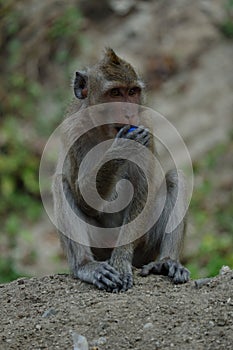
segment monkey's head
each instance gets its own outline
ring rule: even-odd
[[[121,104],[114,105],[115,111],[118,121],[116,124],[109,127],[101,127],[108,134],[112,136],[116,136],[116,133],[126,124],[135,125],[135,126],[139,125],[138,105],[142,104],[143,100],[144,84],[134,69],[129,63],[117,56],[115,52],[111,48],[107,48],[103,58],[96,65],[83,71],[77,71],[74,82],[74,93],[77,98],[83,100],[83,106],[87,107],[99,104],[114,102],[123,102],[127,103],[127,107]]]
[[[102,60],[94,66],[84,71],[77,71],[74,82],[74,90],[75,96],[79,99],[86,99],[86,105],[91,106],[97,104],[109,102],[126,102],[140,104],[142,103],[142,98],[144,87],[143,83],[131,65],[116,55],[116,54],[111,48],[107,48],[104,56]]]

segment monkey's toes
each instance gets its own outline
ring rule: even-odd
[[[185,283],[189,280],[190,274],[190,272],[185,268],[181,265],[177,267],[176,267],[174,272],[172,271],[170,276],[170,271],[168,276],[170,277],[175,284],[184,283]]]
[[[150,274],[159,274],[159,272],[158,263],[152,262],[148,264],[143,266],[140,272],[140,276],[144,277],[149,275]]]
[[[123,284],[122,280],[121,280],[119,272],[112,267],[112,266],[105,262],[99,264],[94,273],[94,277],[93,284],[99,288],[107,291],[111,292],[116,289],[121,288]]]
[[[170,259],[165,259],[160,262],[164,264],[162,265],[161,266],[161,272],[162,274],[166,274],[166,270],[169,278],[171,278],[174,283],[178,284],[187,282],[189,279],[190,274],[188,270],[184,267],[177,261]]]
[[[152,262],[144,266],[143,267],[140,273],[141,276],[146,276],[150,274],[158,274],[167,276],[172,279],[173,282],[177,284],[180,283],[184,283],[188,281],[190,275],[189,271],[178,262],[174,260],[167,258],[157,262]]]

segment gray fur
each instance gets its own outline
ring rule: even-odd
[[[114,160],[102,167],[97,179],[97,187],[102,197],[107,200],[111,200],[116,197],[115,185],[121,179],[129,179],[137,189],[137,195],[126,209],[117,214],[106,214],[87,206],[79,190],[80,184],[77,180],[77,174],[82,158],[92,147],[105,139],[107,135],[99,128],[75,142],[68,153],[61,173],[57,171],[54,177],[53,193],[55,213],[60,227],[63,227],[63,232],[70,232],[75,229],[71,219],[67,214],[69,205],[75,213],[85,221],[99,227],[115,227],[122,226],[119,235],[119,240],[127,234],[132,238],[132,243],[111,249],[91,248],[87,245],[79,244],[69,235],[59,232],[60,239],[68,261],[71,272],[74,277],[93,284],[99,288],[112,292],[125,291],[133,286],[132,266],[142,267],[141,275],[145,276],[151,273],[168,275],[176,284],[186,282],[189,278],[189,272],[180,264],[179,259],[185,232],[185,221],[184,219],[172,233],[166,233],[166,227],[177,198],[178,176],[175,170],[168,172],[164,184],[167,188],[167,195],[164,207],[159,218],[157,222],[148,232],[138,239],[134,240],[135,234],[134,230],[126,232],[123,225],[136,217],[142,211],[147,195],[147,184],[142,172],[126,161]],[[116,56],[114,52],[108,50],[106,56],[94,69],[88,70],[88,79],[89,83],[88,98],[79,100],[78,105],[75,101],[70,109],[70,113],[67,117],[67,126],[62,137],[64,150],[70,142],[71,134],[75,134],[77,120],[70,118],[70,115],[79,109],[88,108],[88,100],[93,104],[103,103],[104,98],[101,94],[109,83],[103,75],[114,76],[122,67],[121,81],[126,76],[125,84],[139,80],[132,66]],[[150,148],[152,152],[155,152],[154,142],[147,128],[142,133],[137,129],[129,134],[127,125],[119,131],[109,151],[103,156],[105,161],[112,158],[119,150],[120,144],[117,140],[124,138],[129,138]],[[92,173],[88,173],[81,181],[83,186],[91,191],[92,181]],[[154,193],[149,194],[152,200],[159,197],[162,185],[159,189],[154,175]],[[135,227],[135,231],[142,231],[144,227]],[[82,97],[81,92],[76,90],[77,97]],[[185,200],[181,198],[180,207]],[[151,169],[151,173],[155,174],[155,169]],[[141,98],[134,103],[141,103]],[[156,201],[158,208],[161,201]],[[113,87],[114,81],[110,81]],[[150,163],[145,165],[150,167]]]

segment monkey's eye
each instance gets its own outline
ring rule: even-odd
[[[141,93],[140,92],[140,88],[138,87],[134,87],[130,89],[128,93],[130,97],[131,96]]]
[[[110,90],[110,96],[114,97],[121,96],[121,93],[119,88],[114,88]]]

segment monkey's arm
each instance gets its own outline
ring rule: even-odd
[[[134,197],[128,208],[125,213],[124,221],[122,225],[118,240],[118,245],[113,251],[110,260],[110,264],[117,269],[120,273],[123,283],[121,291],[125,291],[132,287],[133,283],[132,264],[135,247],[136,247],[138,242],[137,237],[137,233],[140,229],[138,227],[136,228],[131,224],[126,228],[125,224],[129,223],[137,217],[144,205],[147,195],[147,191],[145,191],[145,185],[144,180],[142,177],[142,173],[133,167],[128,163],[128,174],[131,174],[130,178],[138,189],[137,193]],[[145,146],[148,146],[150,136],[148,130],[143,127],[139,127],[141,128],[133,129],[130,133],[126,133],[127,129],[122,128],[122,134],[129,139],[136,141]],[[124,245],[121,244],[121,240],[125,241],[125,237],[127,237],[128,244]]]
[[[144,231],[144,224],[142,221],[141,226],[136,225],[132,221],[137,218],[137,217],[140,212],[144,202],[144,198],[138,194],[129,206],[125,214],[124,221],[122,225],[121,230],[119,234],[117,245],[114,249],[111,255],[109,263],[119,272],[123,283],[120,289],[121,291],[125,291],[133,287],[133,278],[132,267],[134,252],[136,248],[140,242],[140,238]],[[130,242],[125,245],[125,241]],[[130,226],[126,224],[131,223]],[[127,237],[127,239],[124,238]]]
[[[117,183],[127,171],[127,154],[131,155],[135,150],[131,144],[126,143],[124,139],[129,139],[137,141],[147,146],[149,138],[149,133],[147,129],[145,130],[141,126],[134,131],[128,132],[130,125],[127,125],[120,130],[111,146],[102,156],[100,160],[96,164],[96,159],[92,159],[95,157],[90,157],[86,164],[81,168],[79,166],[79,177],[76,176],[75,185],[75,191],[79,207],[83,209],[88,215],[97,216],[96,210],[101,212],[105,212],[105,208],[106,202],[102,201],[98,196],[107,201],[110,201],[116,198],[116,185]],[[88,205],[84,198],[83,193],[92,203],[94,202],[94,206]],[[124,155],[124,159],[119,157],[122,153]]]
[[[68,215],[70,207],[83,223],[90,222],[90,218],[87,218],[83,212],[78,208],[76,202],[66,178],[62,175],[55,175],[53,185],[53,192],[55,211],[55,215],[57,222],[60,240],[67,258],[70,269],[73,276],[89,283],[93,284],[99,288],[111,291],[119,288],[122,284],[119,273],[111,266],[106,262],[99,262],[94,260],[90,247],[87,245],[83,245],[79,243],[79,239],[80,235],[87,235],[85,224],[77,228],[77,221],[75,221]]]

